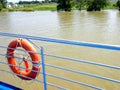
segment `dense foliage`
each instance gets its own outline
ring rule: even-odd
[[[108,1],[109,0],[88,0],[87,2],[88,8],[87,6],[87,11],[99,11],[107,5]]]
[[[87,0],[75,0],[76,9],[77,8],[80,10],[82,10],[82,7],[86,6]]]
[[[109,0],[58,0],[58,3],[57,10],[60,10],[71,11],[71,9],[74,5],[75,6],[80,10],[83,8],[81,7],[87,7],[87,10],[90,11],[99,11],[107,5],[108,1]]]
[[[58,0],[57,10],[60,11],[62,10],[67,11],[71,11],[73,3],[73,0]]]
[[[118,8],[119,6],[119,12],[120,10],[120,0],[118,0],[116,4],[117,6]]]
[[[0,0],[0,11],[4,8],[6,8],[7,2],[7,0]]]
[[[3,6],[0,1],[0,12],[2,10]]]

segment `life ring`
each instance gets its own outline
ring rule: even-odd
[[[40,58],[38,54],[35,52],[37,52],[36,50],[31,43],[30,44],[27,40],[20,38],[19,38],[12,40],[9,44],[7,50],[7,57],[8,63],[12,71],[19,77],[24,80],[28,80],[35,79],[38,74],[40,71]],[[32,70],[28,69],[29,67],[28,61],[24,58],[24,60],[23,58],[25,64],[26,70],[22,70],[18,67],[18,63],[16,62],[14,54],[15,50],[17,47],[21,47],[28,52],[30,57],[32,61]]]

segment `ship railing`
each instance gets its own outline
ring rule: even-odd
[[[78,46],[86,47],[102,49],[117,51],[120,51],[120,46],[118,45],[113,45],[97,43],[88,42],[80,41],[67,40],[57,39],[43,37],[37,36],[26,35],[20,34],[16,34],[0,32],[0,36],[3,37],[21,38],[27,39],[30,42],[36,47],[40,49],[39,50],[38,54],[40,54],[41,58],[41,65],[42,71],[38,74],[42,74],[43,78],[42,80],[35,79],[31,79],[34,81],[39,83],[43,83],[44,90],[49,90],[48,87],[49,86],[51,86],[61,90],[68,90],[70,89],[56,84],[49,83],[47,80],[47,76],[54,78],[60,79],[60,80],[69,82],[83,86],[93,89],[98,90],[104,90],[104,88],[97,86],[89,84],[75,80],[64,77],[49,73],[46,71],[46,67],[49,67],[55,69],[61,70],[63,72],[65,71],[77,74],[99,79],[102,80],[108,81],[120,85],[120,80],[118,80],[111,78],[98,75],[85,72],[80,72],[82,71],[74,70],[69,68],[61,67],[63,66],[54,65],[47,63],[45,57],[51,57],[57,59],[63,59],[65,61],[70,61],[79,63],[83,63],[87,65],[93,65],[99,67],[108,68],[110,70],[115,70],[120,71],[120,67],[118,66],[111,65],[107,64],[99,63],[91,61],[84,60],[73,58],[68,57],[66,56],[62,56],[51,54],[49,54],[45,53],[44,48],[45,50],[44,46],[40,46],[33,42],[35,39],[36,41],[49,42],[59,44],[75,46],[80,47]],[[1,68],[0,67],[0,72],[4,72],[8,73],[13,74],[13,72],[9,70],[4,70]],[[0,61],[0,64],[9,65],[7,62],[4,62]],[[0,46],[0,48],[8,49],[7,48],[9,47],[5,46]],[[2,53],[0,56],[5,56],[6,58],[6,53]],[[19,57],[14,57],[19,59],[21,58]],[[17,76],[21,76],[20,74]],[[23,76],[26,78],[29,78],[27,77]],[[31,62],[30,59],[29,61]],[[23,69],[25,69],[24,67]]]

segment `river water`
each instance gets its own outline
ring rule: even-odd
[[[0,31],[3,32],[15,33],[20,34],[24,34],[36,36],[40,36],[52,38],[66,39],[70,40],[85,41],[92,42],[109,44],[120,45],[120,12],[116,10],[103,10],[105,11],[97,12],[76,11],[68,12],[44,11],[28,12],[1,12],[0,15]],[[46,48],[45,51],[47,53],[66,56],[71,57],[93,61],[100,63],[108,64],[113,65],[120,66],[120,58],[119,60],[120,53],[117,51],[111,51],[105,50],[95,49],[80,47],[76,47],[63,45],[61,46],[57,44],[45,43],[39,42],[41,43],[35,42],[37,43],[44,46]],[[46,58],[46,62],[52,64],[60,66],[65,66],[65,67],[80,71],[96,74],[107,77],[115,79],[120,80],[120,72],[115,70],[108,69],[80,63],[65,62],[56,60],[52,60],[50,57]],[[100,87],[104,88],[107,90],[119,90],[120,88],[120,84],[117,84],[102,80],[88,77],[87,76],[72,74],[73,73],[63,72],[59,73],[59,70],[55,70],[48,68],[47,69],[49,73],[54,73],[58,75],[83,82]],[[15,85],[23,88],[26,90],[42,90],[43,86],[33,82],[31,83],[18,80],[11,75],[7,76],[6,74],[2,74],[7,77],[5,78],[1,77],[0,80],[2,80],[15,84]],[[84,87],[80,85],[76,85],[61,81],[55,80],[57,79],[53,80],[52,78],[48,77],[49,82],[56,83],[72,90],[92,90],[92,89]],[[7,45],[11,39],[4,37],[3,39],[1,36],[2,40],[0,40],[0,41],[2,45]],[[56,89],[51,87],[47,87],[51,90],[58,90]]]

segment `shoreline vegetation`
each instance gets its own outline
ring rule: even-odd
[[[94,1],[94,2],[87,3],[83,2],[79,2],[78,4],[73,3],[75,4],[71,3],[67,3],[67,1],[61,0],[60,1],[58,0],[60,2],[56,3],[58,2],[45,2],[31,1],[33,2],[20,1],[19,3],[15,4],[11,2],[10,7],[6,6],[7,5],[9,5],[5,3],[5,4],[3,2],[3,6],[1,7],[3,7],[0,11],[4,11],[2,12],[9,11],[7,12],[11,11],[9,12],[16,11],[49,11],[47,10],[52,11],[60,11],[58,10],[63,11],[67,11],[76,10],[80,10],[95,11],[100,11],[101,9],[104,10],[110,9],[114,9],[118,10],[119,9],[120,11],[120,7],[117,6],[120,6],[120,3],[118,3],[119,5],[116,4],[116,2],[112,3],[114,2],[110,3],[104,2],[104,4],[106,5],[103,6],[104,5],[100,2],[102,2],[104,1],[99,2],[95,2],[95,0]],[[97,5],[95,4],[93,3],[97,3]],[[102,5],[101,7],[100,5],[102,4]],[[67,5],[68,7],[68,8],[66,7]],[[4,1],[6,0],[1,0]],[[71,1],[73,0],[68,0]],[[85,0],[81,0],[83,1]],[[89,8],[88,6],[89,4]],[[93,6],[90,6],[91,5]]]
[[[55,3],[53,4],[29,4],[19,5],[15,7],[5,8],[1,10],[3,11],[42,11],[47,10],[56,11],[57,4]]]
[[[49,11],[47,10],[52,11],[57,11],[57,4],[55,3],[53,4],[30,4],[20,5],[16,7],[6,8],[2,9],[2,11]],[[118,8],[112,5],[110,5],[106,6],[103,10],[110,9],[118,9]],[[79,10],[77,8],[73,7],[72,10]],[[82,8],[82,10],[86,10],[86,8]]]

